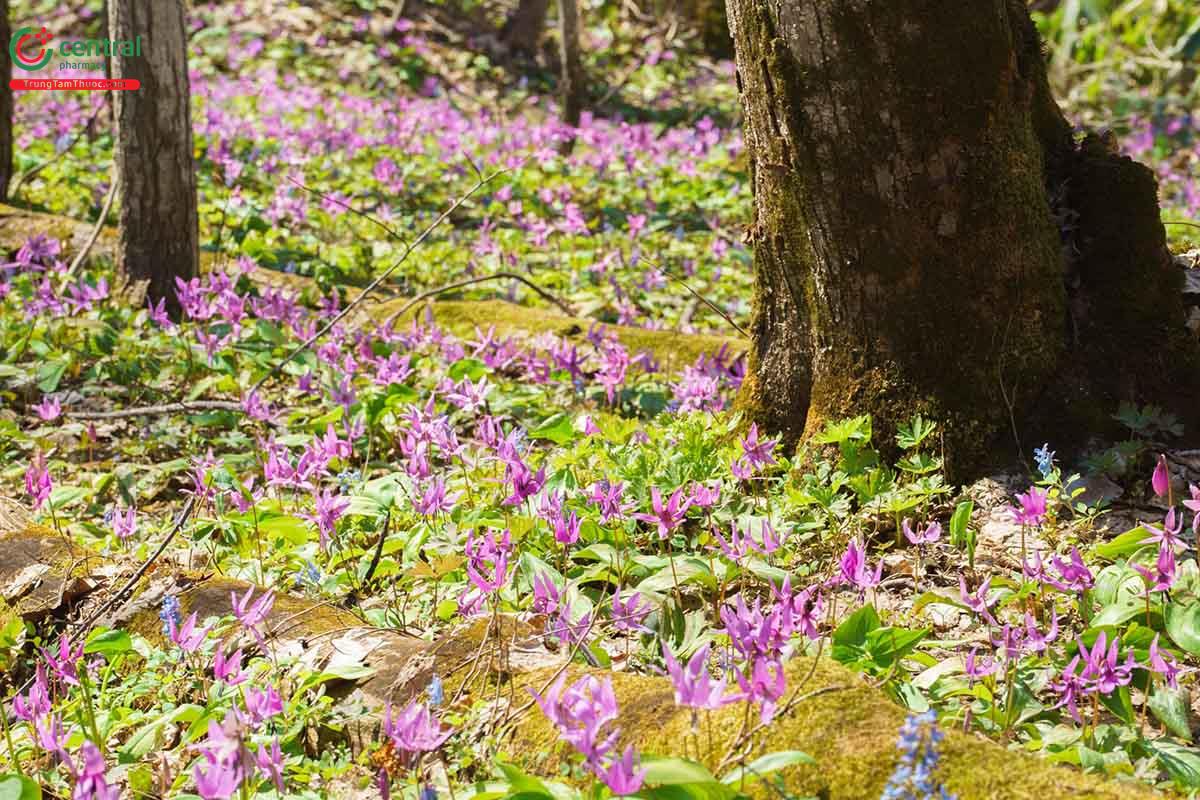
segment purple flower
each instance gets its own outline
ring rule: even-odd
[[[216,678],[230,686],[235,686],[244,682],[248,677],[242,670],[243,651],[239,648],[227,657],[225,653],[225,649],[223,645],[217,647],[213,655],[213,671]]]
[[[283,712],[283,706],[282,699],[274,687],[268,686],[264,692],[252,687],[248,688],[244,694],[245,706],[249,716],[250,724],[256,727],[264,721],[273,717]]]
[[[283,758],[278,737],[273,737],[270,748],[261,743],[255,755],[255,762],[260,771],[271,779],[279,793],[284,793],[284,785],[282,776],[283,766]]]
[[[438,514],[447,514],[453,510],[463,493],[461,492],[447,493],[447,487],[444,479],[440,476],[436,476],[431,481],[419,499],[414,500],[414,510],[425,516],[434,516]]]
[[[72,646],[68,635],[64,634],[59,637],[56,652],[44,648],[40,648],[43,658],[56,679],[62,684],[72,686],[80,686],[77,668],[79,662],[83,655],[84,646],[82,642]]]
[[[1082,677],[1093,690],[1105,695],[1109,694],[1120,686],[1128,685],[1131,679],[1132,670],[1136,665],[1132,652],[1127,653],[1124,662],[1119,661],[1119,640],[1115,635],[1111,643],[1107,642],[1106,633],[1101,631],[1098,635],[1090,652],[1081,640],[1079,640],[1080,653],[1085,659]]]
[[[1160,454],[1153,472],[1151,483],[1154,494],[1159,497],[1163,497],[1168,494],[1170,486],[1170,478],[1169,471],[1165,455]]]
[[[185,653],[194,653],[205,640],[210,628],[196,630],[197,612],[193,612],[184,622],[181,626],[177,626],[173,619],[168,622],[170,640],[180,647]]]
[[[1147,668],[1152,672],[1163,676],[1169,687],[1177,688],[1177,675],[1179,671],[1178,663],[1172,656],[1159,648],[1159,638],[1157,634],[1149,647]]]
[[[633,592],[623,602],[618,594],[614,594],[612,605],[612,616],[614,627],[618,630],[630,633],[637,633],[648,632],[643,623],[645,619],[653,609],[653,604],[647,600],[638,592]]]
[[[1058,624],[1059,620],[1056,608],[1051,608],[1051,619],[1049,629],[1043,634],[1038,627],[1032,615],[1026,611],[1025,620],[1025,646],[1031,651],[1038,654],[1046,653],[1050,644],[1056,640],[1059,630]]]
[[[442,729],[440,723],[424,703],[413,700],[394,718],[390,704],[386,709],[382,729],[385,735],[389,737],[396,748],[406,753],[415,754],[433,751],[439,748],[453,732],[451,729]]]
[[[1014,521],[1021,525],[1036,527],[1042,523],[1047,513],[1047,504],[1048,493],[1034,485],[1026,494],[1018,494],[1019,507],[1012,510]]]
[[[75,771],[75,785],[71,796],[72,800],[119,800],[120,793],[116,786],[110,786],[107,781],[105,760],[97,747],[91,741],[85,740],[81,748],[81,757],[82,763],[79,769]]]
[[[1059,573],[1062,579],[1061,581],[1047,577],[1047,582],[1064,592],[1082,592],[1091,588],[1095,582],[1092,574],[1083,561],[1078,549],[1073,546],[1070,562],[1064,561],[1057,555],[1052,558],[1051,563]]]
[[[1200,536],[1200,488],[1194,484],[1190,484],[1189,491],[1191,496],[1189,500],[1184,500],[1183,505],[1194,513],[1193,522],[1193,533]]]
[[[860,594],[871,588],[878,585],[881,579],[883,565],[882,560],[877,566],[874,573],[870,571],[866,555],[865,547],[856,536],[849,542],[846,550],[839,562],[839,572],[833,578],[834,585],[850,585],[855,587],[859,590]]]
[[[1142,526],[1151,534],[1145,539],[1141,540],[1138,544],[1146,544],[1157,543],[1174,551],[1181,552],[1186,549],[1186,545],[1180,536],[1183,523],[1176,513],[1176,509],[1172,507],[1167,512],[1163,526],[1159,527],[1146,523]]]
[[[243,596],[239,598],[234,591],[230,593],[234,616],[243,626],[253,634],[260,647],[265,647],[265,640],[260,628],[265,621],[274,604],[275,596],[273,592],[266,591],[257,598],[252,599],[256,587],[252,586],[247,588]]]
[[[786,690],[786,680],[782,664],[778,660],[762,657],[754,659],[747,672],[739,671],[735,673],[739,684],[746,700],[761,704],[760,720],[764,725],[773,718],[777,703]]]
[[[620,757],[614,757],[606,768],[599,771],[598,775],[604,782],[612,793],[617,796],[636,794],[642,787],[647,770],[635,767],[635,752],[633,746],[628,746]]]
[[[682,523],[688,507],[688,502],[683,497],[683,488],[677,488],[664,504],[661,490],[657,487],[651,487],[652,514],[638,513],[634,514],[635,519],[656,525],[660,539],[666,539],[672,531]]]
[[[609,754],[615,746],[618,733],[608,728],[618,717],[618,708],[610,679],[601,680],[592,675],[584,675],[569,687],[564,688],[567,674],[563,673],[542,695],[529,689],[542,711],[567,742],[583,755],[589,768],[597,774],[605,769]]]
[[[25,475],[25,486],[26,494],[30,496],[35,510],[40,510],[48,501],[52,492],[53,484],[49,471],[47,467],[44,454],[39,450],[30,463]]]
[[[131,537],[135,534],[137,529],[136,512],[135,508],[131,506],[123,510],[115,507],[112,511],[112,528],[114,533],[118,539],[123,541]]]
[[[317,525],[322,549],[326,549],[329,539],[336,531],[336,522],[350,506],[349,500],[325,488],[320,494],[314,494],[314,514],[302,514],[301,517]]]
[[[999,668],[999,666],[993,657],[985,657],[981,659],[977,656],[978,648],[972,648],[965,658],[964,665],[964,671],[971,683],[996,672]]]
[[[42,402],[33,406],[34,409],[40,419],[47,422],[57,419],[62,414],[62,406],[60,401],[55,395],[47,395]]]
[[[1150,592],[1169,591],[1174,585],[1176,578],[1176,560],[1174,550],[1164,541],[1160,546],[1154,569],[1147,568],[1139,564],[1134,565],[1134,569],[1142,575],[1147,584],[1146,591]]]
[[[987,598],[990,587],[991,577],[987,578],[974,593],[968,592],[964,575],[959,575],[960,586],[960,598],[963,604],[979,615],[991,625],[999,625],[991,612]]]
[[[561,594],[555,582],[547,573],[540,571],[535,574],[532,582],[534,596],[532,608],[536,613],[548,615],[554,614],[558,610],[561,599]]]
[[[919,546],[927,544],[933,544],[941,539],[942,529],[939,523],[933,522],[926,526],[924,530],[920,531],[914,531],[910,526],[910,521],[906,519],[902,524],[902,528],[904,535],[908,541],[914,545]]]
[[[708,644],[696,651],[686,665],[682,667],[664,642],[662,649],[668,672],[674,686],[675,703],[695,709],[708,709],[713,710],[741,699],[741,695],[735,694],[725,695],[726,679],[714,681],[708,669],[708,662],[711,648]]]
[[[635,506],[631,503],[623,504],[624,483],[619,481],[614,483],[603,480],[591,485],[587,499],[599,508],[601,515],[601,523],[606,524],[624,519],[625,515]]]

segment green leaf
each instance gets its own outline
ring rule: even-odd
[[[108,658],[128,652],[132,649],[132,640],[128,633],[119,629],[98,631],[88,639],[83,652],[87,654],[101,654]]]
[[[185,704],[163,714],[143,725],[132,735],[118,753],[119,763],[136,763],[162,744],[164,730],[167,726],[182,723],[190,725],[200,719],[204,711],[201,706],[194,704]]]
[[[1168,603],[1166,607],[1165,620],[1165,627],[1172,640],[1179,646],[1193,655],[1200,656],[1200,601],[1194,601],[1187,606],[1177,603]]]
[[[463,358],[451,365],[448,371],[449,377],[455,381],[460,381],[465,377],[474,382],[478,380],[488,373],[488,369],[483,362],[472,358]]]
[[[1093,626],[1118,626],[1139,615],[1145,613],[1145,602],[1131,598],[1127,598],[1108,605],[1096,616],[1090,621]]]
[[[1138,526],[1106,542],[1096,545],[1094,552],[1105,560],[1115,561],[1120,558],[1126,558],[1145,546],[1142,542],[1151,535],[1143,526]]]
[[[532,438],[549,440],[559,445],[564,445],[573,441],[576,436],[572,419],[565,413],[560,412],[548,418],[530,432]]]
[[[971,499],[958,504],[949,522],[949,535],[951,545],[957,548],[964,546],[967,542],[966,535],[974,504]]]
[[[38,784],[29,778],[22,775],[12,774],[0,775],[0,800],[40,800],[42,793]]]
[[[753,781],[759,779],[765,775],[796,764],[816,764],[815,760],[805,752],[794,750],[769,753],[760,757],[749,764],[736,767],[720,779],[722,783],[729,785]]]
[[[847,647],[861,647],[866,645],[868,633],[880,627],[881,622],[877,613],[873,606],[868,604],[864,606],[844,620],[834,632],[833,639],[835,650],[838,646]]]
[[[690,760],[674,757],[647,757],[642,761],[642,766],[646,771],[645,779],[646,783],[656,785],[663,785],[691,783],[717,782],[716,777],[703,765]]]
[[[67,360],[44,362],[38,369],[37,374],[38,381],[37,388],[44,393],[51,393],[56,390],[69,364]]]
[[[1191,748],[1164,740],[1159,740],[1152,742],[1144,742],[1146,748],[1155,755],[1162,766],[1181,787],[1188,788],[1200,788],[1200,754]]]
[[[931,632],[927,629],[919,629],[915,630],[898,627],[883,627],[867,632],[867,648],[876,664],[885,667],[891,666],[893,662],[905,657]]]
[[[1181,689],[1173,689],[1163,686],[1158,686],[1148,701],[1148,706],[1155,716],[1175,735],[1186,741],[1192,741],[1191,728],[1188,717],[1188,691]]]

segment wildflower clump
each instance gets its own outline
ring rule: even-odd
[[[901,756],[881,795],[879,800],[955,800],[956,796],[951,794],[942,786],[938,775],[939,745],[945,735],[937,728],[935,712],[931,710],[921,714],[910,714],[900,728],[897,744]]]

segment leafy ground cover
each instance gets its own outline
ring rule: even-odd
[[[682,278],[743,324],[751,276],[736,226],[749,216],[728,68],[716,64],[696,86],[685,83],[687,50],[664,47],[619,90],[647,121],[589,120],[571,157],[557,155],[564,131],[529,89],[509,88],[495,108],[439,77],[447,68],[495,81],[488,65],[447,63],[455,51],[421,28],[378,31],[378,14],[318,25],[310,8],[269,7],[275,31],[221,6],[197,8],[193,78],[208,272],[180,288],[181,321],[150,307],[98,257],[69,274],[70,251],[54,236],[31,234],[0,265],[0,482],[43,526],[11,525],[6,544],[35,539],[58,555],[40,560],[69,575],[95,560],[100,612],[148,597],[121,625],[82,625],[94,612],[63,585],[32,610],[38,583],[16,573],[0,615],[5,704],[0,791],[49,796],[553,796],[725,797],[816,792],[804,774],[842,775],[847,763],[770,738],[799,718],[812,723],[831,684],[813,682],[839,663],[914,715],[897,731],[895,714],[870,716],[900,748],[868,778],[837,778],[838,796],[992,796],[998,789],[954,760],[974,735],[1130,784],[1117,789],[1072,770],[1030,776],[1092,796],[1200,790],[1195,671],[1200,659],[1200,488],[1196,455],[1169,451],[1178,426],[1151,407],[1114,409],[1131,435],[1071,470],[1046,445],[1031,453],[1028,475],[962,489],[942,480],[936,420],[914,419],[893,442],[876,441],[867,417],[833,423],[798,453],[785,453],[730,409],[745,366],[734,348],[675,364],[613,334],[611,323],[731,333],[729,324],[677,284]],[[485,176],[501,171],[429,237],[387,288],[400,295],[505,270],[532,280],[592,324],[523,335],[441,324],[419,310],[398,320],[356,309],[288,359],[337,317],[365,281],[399,259],[408,240]],[[100,210],[110,145],[101,113],[79,98],[48,95],[18,105],[24,170],[47,164],[20,186],[18,201],[84,219]],[[467,642],[458,663],[438,660],[375,694],[387,710],[334,690],[380,671],[361,647],[315,664],[315,639],[290,647],[285,631],[302,620],[321,632],[392,631],[415,643]],[[1196,120],[1165,106],[1131,121],[1125,147],[1159,165],[1167,219],[1196,217]],[[508,279],[462,288],[465,298],[503,297],[554,309],[524,283]],[[614,42],[628,34],[613,13],[591,35]],[[674,115],[692,92],[709,116]],[[186,587],[226,579],[206,603]],[[162,574],[179,576],[160,597],[150,591]]]

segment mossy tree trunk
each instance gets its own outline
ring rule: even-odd
[[[1075,138],[1048,92],[1040,40],[1021,0],[813,0],[804,4],[771,0],[728,0],[755,203],[752,227],[757,283],[750,374],[740,402],[758,419],[793,443],[831,419],[870,412],[885,445],[897,427],[918,412],[942,421],[949,468],[960,476],[985,465],[1001,436],[1039,442],[1049,424],[1063,438],[1065,413],[1082,429],[1105,422],[1121,398],[1161,402],[1170,390],[1197,405],[1195,344],[1185,339],[1179,284],[1167,251],[1149,169]]]
[[[507,18],[501,31],[501,37],[505,44],[514,54],[533,59],[537,57],[549,7],[549,0],[519,0],[518,5]]]
[[[13,117],[14,111],[13,94],[9,85],[12,68],[8,45],[12,36],[8,16],[8,0],[0,0],[0,202],[7,201],[8,186],[12,177],[13,161]]]
[[[578,0],[558,0],[561,69],[560,78],[560,98],[563,122],[573,128],[579,125],[584,102],[585,82],[580,51],[580,21]],[[565,154],[570,152],[575,144],[573,131],[564,142],[561,148]]]
[[[142,56],[112,56],[111,67],[113,78],[136,78],[142,83],[139,90],[114,92],[115,152],[120,204],[117,262],[132,280],[149,280],[148,295],[151,300],[166,299],[168,307],[176,308],[175,277],[188,279],[198,272],[198,231],[197,198],[192,136],[184,2],[180,0],[109,0],[109,29],[114,39],[131,41],[142,37]]]

